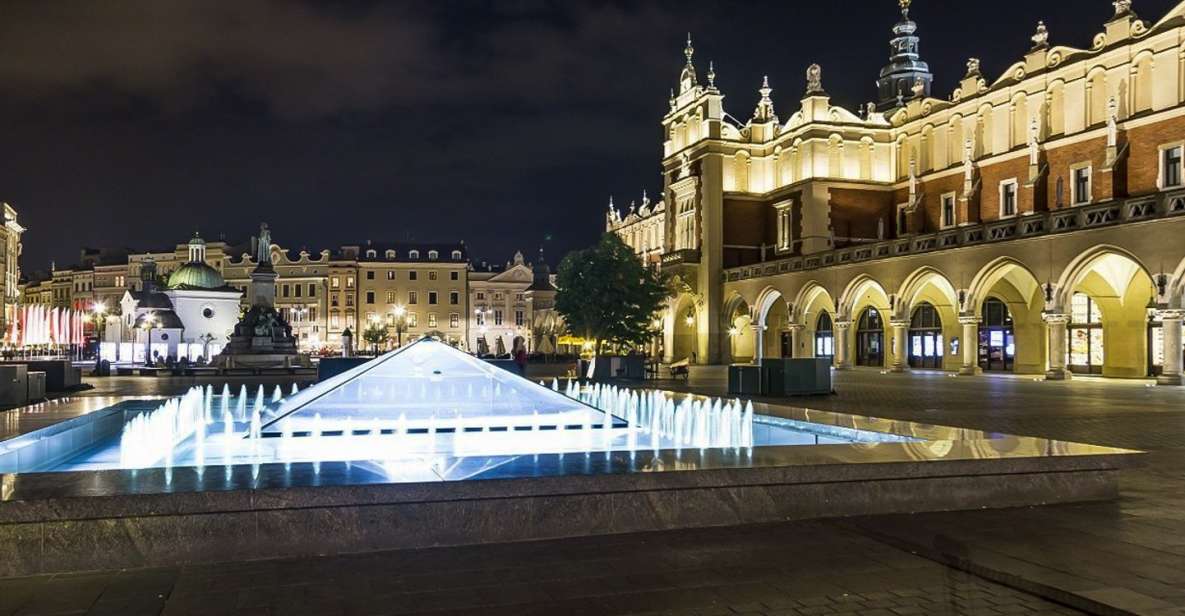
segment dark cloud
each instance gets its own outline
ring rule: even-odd
[[[603,204],[611,192],[624,204],[645,188],[657,190],[661,116],[681,66],[684,33],[693,31],[700,74],[714,58],[729,112],[742,120],[751,114],[762,75],[770,74],[778,113],[785,119],[797,105],[807,64],[822,63],[826,87],[838,104],[856,105],[874,96],[873,80],[888,54],[889,30],[898,15],[892,0],[809,3],[775,1],[485,0],[332,1],[228,0],[16,1],[0,10],[0,138],[6,157],[0,168],[0,200],[16,205],[27,227],[25,269],[72,260],[81,245],[161,246],[183,239],[196,227],[208,235],[242,236],[267,218],[282,243],[319,248],[357,239],[466,239],[476,252],[500,260],[517,248],[532,251],[544,235],[554,235],[553,254],[592,241],[603,224]],[[935,90],[940,96],[954,88],[967,56],[979,56],[992,74],[1024,55],[1035,20],[1045,19],[1055,43],[1086,46],[1110,13],[1109,2],[1085,3],[1069,12],[1063,0],[1038,0],[1000,10],[998,4],[916,1],[912,14],[919,23],[923,56],[936,72]],[[1139,0],[1135,8],[1148,19],[1164,14],[1174,0]]]

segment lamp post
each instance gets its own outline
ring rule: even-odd
[[[402,305],[396,305],[392,311],[394,325],[397,335],[397,347],[402,348],[402,335],[407,328],[406,317],[406,308]]]
[[[156,318],[154,313],[150,312],[146,314],[141,326],[146,332],[145,356],[144,365],[147,366],[151,360],[151,333],[155,324]]]
[[[101,367],[102,331],[105,328],[105,316],[107,309],[104,302],[98,301],[92,305],[92,314],[95,320],[96,354],[95,365],[96,374]]]

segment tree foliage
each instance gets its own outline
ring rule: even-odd
[[[605,233],[597,244],[590,248],[569,253],[560,263],[557,273],[556,309],[562,316],[570,334],[594,340],[594,353],[600,355],[605,344],[618,348],[638,346],[646,343],[652,335],[652,321],[656,318],[668,295],[668,281],[654,269],[645,266],[628,246],[615,233]]]
[[[369,324],[363,332],[363,340],[371,346],[372,350],[377,351],[378,348],[386,343],[390,337],[387,328],[380,322],[375,321]]]

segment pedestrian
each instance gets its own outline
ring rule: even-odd
[[[511,357],[517,368],[520,376],[526,377],[527,355],[524,337],[517,336],[513,339]]]

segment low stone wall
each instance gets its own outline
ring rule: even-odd
[[[0,476],[0,576],[161,566],[517,541],[858,515],[1008,507],[1112,499],[1117,496],[1117,472],[1139,458],[1123,452],[1037,457],[779,465],[766,464],[780,454],[812,457],[804,451],[848,446],[769,447],[747,466],[721,464],[721,460],[746,457],[731,450],[639,452],[630,462],[633,472],[613,468],[618,463],[601,454],[532,457],[532,464],[552,469],[553,476],[398,484],[331,485],[349,480],[352,466],[341,463],[211,467],[199,474],[193,469],[158,469]],[[881,444],[879,448],[906,450],[907,444]],[[582,465],[585,472],[570,474],[568,467]],[[965,441],[970,451],[983,442]]]

